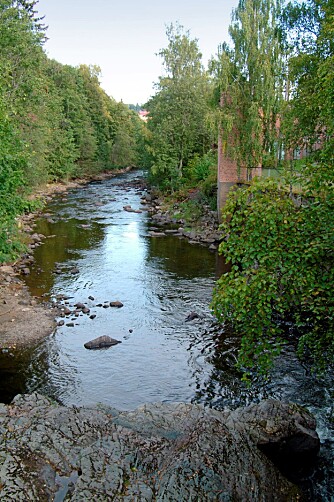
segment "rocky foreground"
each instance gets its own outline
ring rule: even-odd
[[[0,405],[0,420],[1,438],[0,499],[8,501],[109,501],[114,500],[143,501],[292,501],[301,500],[298,488],[283,477],[268,457],[292,460],[297,463],[317,455],[320,441],[315,431],[315,421],[309,413],[296,405],[270,400],[233,411],[221,412],[189,404],[149,404],[130,412],[121,412],[105,407],[81,408],[62,406],[38,394],[16,396],[11,405]]]

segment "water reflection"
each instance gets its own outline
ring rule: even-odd
[[[72,191],[49,204],[44,215],[37,223],[36,231],[46,236],[44,244],[35,251],[36,264],[27,282],[33,294],[43,294],[53,298],[60,294],[68,295],[67,305],[71,310],[76,302],[86,302],[91,314],[97,316],[92,320],[88,315],[69,316],[64,326],[58,328],[55,334],[39,346],[30,356],[29,371],[26,375],[25,386],[28,390],[39,389],[66,404],[88,404],[103,402],[127,410],[147,401],[191,401],[196,393],[197,380],[194,376],[194,369],[203,378],[210,374],[212,364],[201,359],[201,346],[191,346],[191,340],[195,336],[200,339],[203,328],[212,319],[209,308],[215,273],[216,255],[203,247],[191,245],[174,237],[156,239],[148,237],[149,221],[146,213],[130,213],[123,210],[124,205],[140,207],[140,190],[134,173],[122,180],[116,179],[101,183],[93,183],[81,189]],[[103,351],[87,351],[83,346],[88,340],[101,335],[109,335],[122,341],[118,346]],[[121,310],[98,306],[114,300],[120,300],[125,304]],[[200,317],[187,324],[186,318],[190,311],[196,311]],[[42,358],[48,363],[41,366],[43,371],[32,372]]]
[[[189,242],[172,236],[154,237],[149,240],[149,247],[147,259],[150,261],[155,262],[167,272],[171,273],[180,278],[187,278],[192,279],[198,277],[212,277],[215,270],[216,262],[216,257],[215,253],[209,252],[204,246],[189,244]]]

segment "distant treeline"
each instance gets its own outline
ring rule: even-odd
[[[25,208],[25,194],[34,186],[47,182],[85,176],[107,169],[139,163],[137,148],[141,141],[144,125],[136,113],[123,103],[117,102],[103,91],[99,83],[100,68],[93,66],[70,67],[48,58],[43,47],[46,37],[46,28],[36,12],[36,1],[0,0],[0,261],[11,255],[16,248],[10,238],[15,216]]]

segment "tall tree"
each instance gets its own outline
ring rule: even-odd
[[[149,129],[152,133],[151,150],[153,159],[152,174],[174,187],[178,184],[183,175],[183,169],[195,152],[206,153],[208,142],[205,120],[207,109],[207,97],[208,93],[207,80],[201,61],[202,56],[199,51],[197,39],[190,39],[190,32],[185,32],[183,26],[171,24],[167,29],[168,46],[160,51],[159,55],[163,58],[164,74],[156,85],[157,93],[148,103],[146,107],[150,112],[148,124]]]
[[[326,155],[329,161],[333,163],[334,129],[334,7],[332,0],[307,0],[306,1],[289,3],[284,12],[284,26],[287,32],[287,40],[292,56],[289,63],[289,77],[291,81],[290,99],[285,114],[285,125],[286,141],[291,148],[303,145],[310,150],[316,149],[322,156]]]
[[[236,159],[240,167],[257,167],[267,162],[275,163],[278,153],[279,145],[278,120],[282,99],[284,76],[284,63],[283,48],[278,23],[281,6],[281,0],[240,0],[237,8],[233,11],[231,24],[229,30],[232,41],[232,47],[224,43],[220,48],[217,60],[212,62],[212,68],[215,73],[222,106],[221,117],[221,126],[224,142],[229,155]]]
[[[329,0],[309,0],[301,3],[289,4],[285,13],[285,40],[289,42],[291,58],[289,77],[292,81],[289,100],[282,118],[284,131],[290,146],[303,144],[311,146],[319,139],[317,154],[296,164],[295,171],[285,172],[280,180],[263,178],[231,194],[224,209],[221,229],[224,237],[220,250],[231,265],[231,270],[220,278],[214,296],[213,307],[218,318],[225,322],[230,322],[241,339],[239,364],[247,372],[250,368],[266,372],[284,343],[295,342],[298,354],[308,362],[312,361],[315,369],[322,370],[332,367],[334,360],[334,305],[332,292],[334,283],[334,242],[333,109],[333,13],[333,3]],[[294,194],[287,190],[287,186],[299,188]]]
[[[27,161],[27,156],[22,142],[17,131],[15,131],[6,111],[2,98],[0,97],[0,263],[12,258],[19,249],[17,243],[11,237],[11,233],[15,226],[15,216],[23,209],[24,205],[23,199],[20,193],[23,185],[23,174]]]

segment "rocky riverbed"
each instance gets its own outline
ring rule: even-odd
[[[56,311],[48,305],[41,304],[40,302],[30,296],[27,288],[18,275],[12,266],[6,265],[0,267],[0,349],[5,350],[10,350],[31,344],[48,335],[53,331],[56,325],[55,319]]]
[[[304,499],[300,490],[283,476],[275,465],[276,459],[299,463],[313,459],[319,448],[319,440],[315,430],[315,421],[309,413],[296,405],[270,400],[233,411],[226,410],[222,412],[189,404],[155,404],[145,405],[132,412],[122,412],[106,407],[80,408],[62,406],[36,393],[29,395],[18,395],[10,405],[0,405],[0,456],[1,460],[0,479],[0,499],[10,501],[89,501],[127,500],[158,501],[295,501]]]
[[[160,237],[171,234],[181,238],[185,238],[192,243],[208,246],[211,250],[216,251],[221,239],[221,235],[218,228],[219,226],[217,211],[212,211],[208,205],[202,205],[201,210],[201,215],[188,222],[183,218],[178,215],[179,211],[179,204],[168,205],[163,197],[156,195],[154,192],[142,197],[143,204],[149,206],[149,210],[151,214],[151,220],[157,227],[151,227],[151,237]]]
[[[45,236],[35,232],[35,218],[41,215],[40,210],[33,213],[22,215],[19,220],[19,227],[23,235],[23,239],[27,245],[27,251],[14,263],[0,265],[0,350],[10,350],[35,343],[39,340],[51,334],[56,326],[55,318],[61,311],[61,305],[53,305],[47,302],[41,302],[40,298],[32,298],[22,278],[30,274],[30,267],[34,263],[33,250],[44,243]],[[39,199],[44,203],[51,201],[53,197],[64,194],[64,198],[67,191],[84,185],[92,181],[102,181],[132,169],[128,168],[123,170],[116,170],[103,173],[87,179],[75,180],[65,183],[55,183],[46,185],[35,192],[32,198]],[[48,218],[47,213],[44,217]]]

